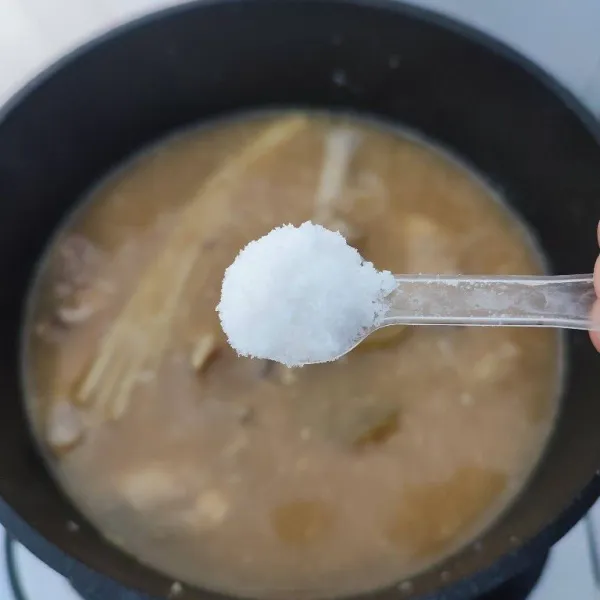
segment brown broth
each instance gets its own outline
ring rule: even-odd
[[[32,296],[25,361],[28,405],[34,431],[60,484],[103,535],[139,560],[182,582],[235,594],[284,597],[287,590],[315,597],[341,595],[376,588],[415,574],[472,540],[494,521],[523,487],[548,439],[557,410],[560,364],[559,334],[542,329],[432,327],[384,329],[339,362],[291,370],[269,362],[238,358],[226,344],[215,313],[223,273],[242,246],[278,225],[313,219],[326,138],[335,128],[350,128],[360,135],[341,194],[330,207],[329,224],[342,226],[363,255],[379,268],[399,273],[533,274],[543,271],[542,261],[520,223],[493,196],[487,187],[453,160],[415,138],[355,118],[280,114],[221,123],[174,137],[136,158],[100,185],[59,234],[46,255]],[[174,312],[164,302],[183,261],[177,252],[140,311],[127,308],[180,233],[187,215],[187,243],[179,244],[193,259]],[[275,146],[207,188],[203,184],[224,165],[231,165],[266,129],[295,118],[302,122]],[[82,383],[99,357],[100,344],[124,317],[127,330],[92,392],[82,393]],[[131,393],[115,409],[112,388],[133,373]],[[158,355],[142,369],[138,359],[151,350]],[[161,315],[169,327],[160,329]]]

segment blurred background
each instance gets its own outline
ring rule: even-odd
[[[471,24],[503,40],[532,59],[562,82],[600,118],[600,0],[408,0],[412,3],[446,13]],[[134,17],[178,2],[174,0],[0,0],[0,104],[4,103],[17,89],[43,68],[74,47],[96,35]],[[589,515],[557,545],[530,600],[591,600],[600,598],[600,568],[597,542],[600,538],[600,505],[596,505]],[[81,600],[65,580],[51,571],[20,546],[9,542],[0,545],[0,600]],[[0,541],[5,536],[0,527]]]

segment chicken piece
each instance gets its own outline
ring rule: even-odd
[[[94,279],[105,260],[103,252],[84,236],[74,234],[69,236],[59,245],[59,284],[57,290],[59,296],[67,291],[73,291],[82,287],[86,287],[93,283]]]
[[[78,325],[86,321],[107,307],[110,295],[115,292],[107,282],[97,282],[89,286],[77,290],[61,301],[58,306],[56,312],[58,319],[63,325],[70,326]]]
[[[53,453],[59,456],[63,455],[71,450],[80,443],[84,436],[85,431],[84,424],[81,414],[78,409],[65,399],[58,399],[50,408],[47,416],[46,427],[46,441]]]
[[[121,476],[117,482],[117,489],[119,494],[125,501],[129,505],[136,510],[145,512],[153,510],[177,501],[185,495],[185,491],[175,474],[166,467],[153,465],[140,468],[139,470],[127,472]]]
[[[228,496],[223,492],[217,489],[209,489],[200,493],[191,509],[184,511],[183,516],[183,520],[185,524],[197,530],[204,531],[212,529],[219,526],[225,521],[230,510],[230,502]]]
[[[115,291],[110,283],[98,277],[101,270],[106,261],[105,254],[91,242],[81,235],[69,235],[59,247],[59,267],[58,280],[55,286],[55,294],[58,304],[56,311],[56,315],[61,324],[69,326],[77,325],[84,322],[108,305],[109,297]]]
[[[72,306],[61,306],[57,311],[57,315],[62,323],[69,325],[75,325],[86,321],[93,315],[95,311],[92,305],[84,304],[85,305],[70,307]]]
[[[443,228],[435,222],[424,215],[412,214],[406,217],[404,223],[404,236],[406,247],[406,265],[405,272],[410,273],[439,274],[454,274],[459,272],[457,253],[452,250],[452,244]]]
[[[507,341],[477,360],[473,366],[472,373],[475,380],[488,382],[497,380],[503,377],[520,354],[519,349],[516,345]]]

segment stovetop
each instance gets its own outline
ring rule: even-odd
[[[564,600],[569,597],[578,600],[597,600],[600,592],[600,501],[586,517],[562,540],[555,546],[547,560],[543,556],[532,569],[499,589],[481,597],[477,600]],[[126,591],[121,597],[99,597],[89,593],[82,595],[73,589],[66,580],[46,566],[19,544],[7,542],[5,532],[0,528],[0,600],[139,600],[135,594]]]

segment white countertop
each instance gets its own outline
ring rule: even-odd
[[[413,3],[451,14],[495,35],[530,57],[555,76],[596,113],[600,115],[600,0],[408,0]],[[176,4],[177,0],[0,0],[0,103],[37,72],[65,52],[94,35],[130,18],[161,7]],[[542,580],[530,600],[598,600],[600,592],[595,588],[585,527],[583,521],[562,541],[556,546]],[[79,599],[62,578],[51,571],[21,547],[18,558],[29,600],[74,600]],[[13,600],[4,569],[3,550],[0,550],[0,600]],[[594,525],[600,525],[600,509],[598,504],[592,512]],[[596,528],[600,539],[600,526]]]

